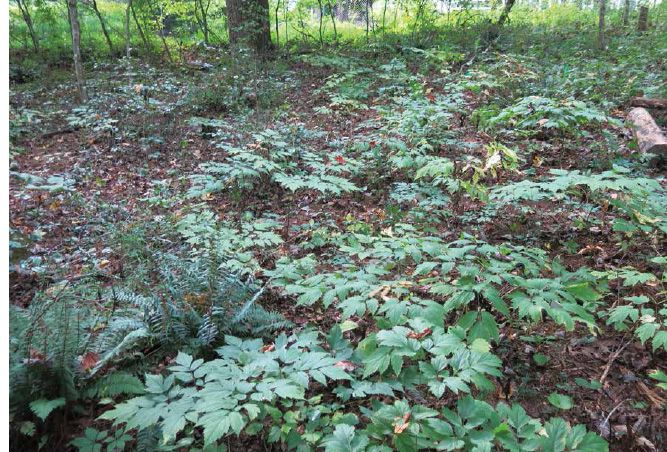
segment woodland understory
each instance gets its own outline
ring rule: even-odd
[[[69,63],[36,68],[19,49],[12,52],[10,90],[10,443],[15,450],[435,450],[665,450],[667,446],[667,189],[664,163],[640,151],[626,119],[633,97],[667,98],[667,41],[664,6],[657,6],[655,27],[642,34],[620,26],[607,33],[607,48],[597,49],[595,30],[572,25],[507,27],[499,37],[473,45],[448,42],[450,35],[392,34],[353,44],[320,43],[275,49],[261,57],[225,48],[192,47],[184,60],[171,63],[155,58],[92,59],[84,64],[88,101],[80,104]],[[650,110],[659,126],[667,125],[665,109]]]

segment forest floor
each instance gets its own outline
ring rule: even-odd
[[[426,235],[451,242],[468,233],[492,245],[508,244],[539,248],[572,273],[583,267],[601,272],[630,267],[640,272],[656,272],[645,256],[665,256],[665,237],[620,241],[612,226],[618,211],[607,206],[592,206],[586,194],[578,198],[555,197],[519,203],[490,203],[485,198],[452,193],[444,206],[423,204],[424,195],[414,193],[401,200],[396,195],[396,184],[415,182],[403,169],[379,170],[368,164],[354,172],[369,148],[387,156],[397,154],[388,138],[400,136],[412,147],[430,141],[432,155],[460,162],[473,159],[484,162],[489,144],[499,141],[498,135],[480,126],[479,108],[507,95],[505,80],[521,76],[521,62],[511,61],[505,66],[516,73],[484,85],[481,73],[493,74],[488,65],[466,68],[456,64],[444,75],[436,66],[424,68],[410,65],[389,70],[379,68],[393,63],[386,56],[364,62],[341,56],[328,61],[306,58],[285,63],[279,72],[257,72],[243,76],[252,89],[235,93],[236,85],[225,89],[222,101],[200,93],[220,89],[225,83],[216,60],[214,72],[141,66],[101,65],[87,72],[92,100],[85,108],[77,108],[72,83],[52,77],[10,87],[15,126],[10,189],[10,224],[13,247],[10,261],[11,303],[26,307],[35,294],[59,279],[73,278],[93,268],[113,278],[126,278],[129,266],[121,246],[112,240],[113,234],[143,223],[177,221],[196,206],[213,212],[221,221],[240,222],[249,211],[255,218],[271,216],[282,242],[274,247],[252,250],[258,265],[253,274],[260,282],[279,259],[331,255],[329,245],[312,245],[319,226],[329,231],[356,231],[390,238],[399,224],[409,224]],[[601,320],[596,330],[578,322],[573,330],[547,319],[537,323],[502,322],[494,352],[502,361],[502,377],[496,378],[487,402],[518,402],[534,417],[545,419],[556,414],[606,437],[614,450],[663,450],[667,445],[666,395],[645,376],[652,369],[667,371],[666,351],[643,345],[629,330],[619,331]],[[341,173],[363,190],[326,197],[311,189],[288,190],[275,186],[254,188],[241,194],[221,190],[191,196],[191,176],[202,174],[201,163],[224,161],[230,153],[216,143],[261,150],[264,142],[252,139],[253,133],[303,129],[301,141],[319,156],[322,167],[351,166]],[[508,134],[503,141],[520,156],[516,169],[501,169],[483,178],[486,189],[549,175],[551,170],[609,171],[612,161],[640,165],[630,132],[621,124],[629,106],[620,103],[607,113],[621,122],[587,128],[585,135],[544,129],[532,134]],[[346,319],[332,306],[296,304],[294,296],[274,287],[260,300],[263,306],[284,315],[297,329],[312,325],[323,331]],[[605,303],[619,304],[623,295],[664,297],[657,279],[628,288],[619,280],[610,281]],[[376,328],[364,315],[352,317],[358,326],[346,334],[354,344]],[[568,393],[574,401],[574,408],[560,411],[547,400],[551,393]],[[440,398],[424,394],[426,405],[437,408],[451,404],[456,397],[451,393]],[[429,117],[419,116],[420,104],[412,106],[416,92],[435,108]],[[665,189],[664,171],[643,167],[644,177],[655,178]],[[318,269],[332,271],[337,264],[323,258]],[[456,87],[457,73],[468,75]],[[426,122],[433,121],[433,129],[424,131]],[[197,122],[193,117],[207,118],[209,122]]]

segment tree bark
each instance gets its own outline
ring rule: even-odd
[[[504,7],[502,12],[496,24],[496,27],[500,30],[508,18],[511,11],[514,5],[516,0],[507,0]]]
[[[630,105],[634,107],[640,107],[654,109],[667,109],[667,99],[663,99],[655,98],[657,99],[652,99],[641,97],[635,97],[630,101]]]
[[[96,0],[92,0],[91,3],[92,8],[98,19],[100,23],[102,31],[109,49],[111,56],[114,53],[113,46],[111,39],[104,20],[98,8]]]
[[[639,149],[642,153],[648,153],[657,154],[660,159],[667,157],[667,139],[664,135],[651,116],[648,111],[643,108],[635,108],[627,115],[627,120],[630,124],[634,132],[635,137],[637,141]]]
[[[276,41],[276,45],[279,49],[280,46],[279,29],[279,19],[278,21],[279,13],[279,9],[281,5],[281,0],[277,0],[276,2],[275,13],[275,23]]]
[[[73,57],[74,66],[78,92],[81,103],[85,103],[88,99],[86,89],[82,62],[80,50],[80,27],[78,17],[77,0],[67,0],[68,10],[72,43]]]
[[[136,12],[132,3],[132,0],[130,0],[130,8],[133,18],[134,21],[143,43],[146,50],[146,52],[150,52],[150,46],[142,27],[137,17]]]
[[[639,32],[643,32],[648,30],[648,7],[646,6],[641,6],[640,5],[638,22],[637,29]]]
[[[208,11],[210,7],[210,0],[206,1],[206,6],[204,6],[204,0],[195,0],[194,7],[195,5],[195,16],[201,30],[204,36],[204,43],[209,46],[209,38],[208,15]]]
[[[154,20],[157,32],[163,45],[163,49],[170,63],[173,63],[173,59],[165,36],[164,21],[162,14],[163,14],[163,10],[159,5],[155,8],[152,8],[160,13],[159,15],[154,13],[152,15],[153,20]]]
[[[606,47],[605,30],[606,3],[606,1],[608,0],[599,0],[600,5],[599,6],[599,12],[598,35],[598,48],[603,51]]]
[[[17,0],[17,3],[21,12],[23,18],[28,28],[29,32],[35,52],[39,52],[39,40],[36,34],[31,16],[29,10],[28,6],[25,2],[25,0]]]
[[[319,30],[318,28],[320,45],[323,46],[324,43],[323,38],[323,9],[322,0],[318,0],[319,16]]]
[[[131,45],[130,22],[130,16],[132,4],[132,0],[128,0],[125,13],[125,21],[124,25],[125,27],[125,43],[126,57],[129,59],[131,56]]]
[[[258,54],[263,54],[271,50],[272,47],[270,34],[269,11],[268,0],[227,0],[227,19],[230,44],[234,46],[247,46]]]
[[[623,26],[628,26],[629,24],[629,18],[631,6],[631,0],[625,0],[622,20]]]
[[[331,3],[330,1],[327,1],[329,12],[332,23],[334,34],[334,41],[336,42],[338,37],[335,16],[334,7]]]

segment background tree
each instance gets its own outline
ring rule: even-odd
[[[624,27],[629,25],[629,18],[631,7],[631,0],[625,0],[624,5],[622,21]]]
[[[31,15],[30,14],[29,7],[25,0],[17,0],[18,7],[26,24],[27,25],[34,49],[37,53],[39,50],[39,40],[35,31]]]
[[[598,48],[601,50],[605,50],[606,46],[605,31],[605,26],[606,4],[606,0],[599,0],[599,12],[598,35]]]
[[[77,0],[67,0],[68,12],[72,43],[73,59],[76,79],[79,98],[82,103],[87,101],[88,97],[86,91],[84,75],[80,49],[80,26],[78,17]]]
[[[229,42],[234,46],[242,45],[247,46],[259,54],[268,52],[272,47],[270,34],[269,13],[269,9],[268,0],[227,0],[227,11]]]
[[[209,46],[209,36],[210,32],[208,23],[208,19],[209,11],[211,4],[211,0],[194,0],[194,5],[195,17],[199,27],[202,32],[204,36],[204,43]]]
[[[643,32],[648,30],[648,6],[642,5],[639,9],[639,13],[637,29],[638,31]]]
[[[109,48],[109,52],[113,55],[114,51],[112,41],[105,22],[100,11],[96,0],[90,0],[89,5],[94,12],[99,22],[106,42]]]
[[[124,24],[125,28],[125,45],[126,57],[130,59],[131,53],[131,45],[130,22],[130,17],[132,5],[132,0],[128,0],[126,7],[125,14],[125,20]]]

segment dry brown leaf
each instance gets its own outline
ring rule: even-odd
[[[90,351],[81,357],[81,367],[83,371],[88,371],[96,366],[99,361],[99,354]]]
[[[349,372],[354,370],[357,366],[355,364],[349,361],[344,361],[344,360],[336,363],[334,366],[342,369]]]
[[[413,331],[407,334],[408,338],[420,340],[429,335],[433,332],[430,328],[425,328],[422,332],[418,333]]]
[[[394,434],[398,434],[402,433],[405,429],[407,429],[409,425],[409,421],[411,414],[412,413],[408,412],[404,414],[404,416],[395,424],[394,425]]]

